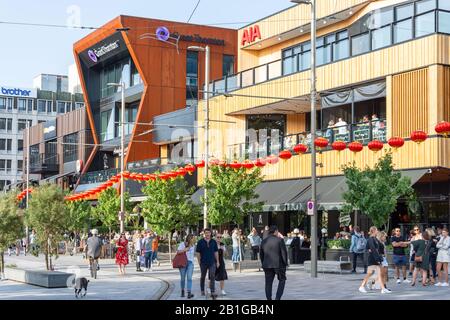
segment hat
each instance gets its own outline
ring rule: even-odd
[[[98,230],[96,229],[92,229],[91,232],[93,235],[98,235]]]
[[[295,228],[293,232],[295,234],[299,234],[300,232],[298,228]]]

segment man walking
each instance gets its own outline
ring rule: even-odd
[[[143,235],[138,232],[135,239],[134,247],[136,255],[136,270],[137,272],[141,272],[143,271],[141,268],[141,259],[143,244]]]
[[[262,263],[262,267],[265,273],[265,291],[267,300],[272,300],[272,284],[276,274],[279,282],[275,300],[280,300],[283,294],[286,280],[286,270],[288,263],[288,259],[286,247],[283,239],[278,238],[278,230],[276,226],[271,226],[268,231],[268,236],[262,241],[260,251],[260,258]]]
[[[145,270],[143,271],[152,271],[152,248],[153,238],[153,234],[151,230],[150,230],[146,232],[146,236],[143,241],[143,246],[145,262]]]
[[[360,257],[363,263],[364,267],[364,273],[367,273],[367,264],[364,258],[364,254],[366,250],[367,241],[364,236],[360,231],[359,227],[355,226],[353,229],[354,233],[351,237],[351,241],[350,252],[352,253],[353,257],[353,266],[352,273],[356,273],[357,260],[359,256]]]
[[[395,266],[395,273],[397,280],[397,284],[400,284],[402,282],[400,279],[400,268],[402,269],[403,281],[404,283],[411,283],[407,278],[407,269],[406,271],[408,261],[405,253],[405,248],[409,246],[410,242],[406,241],[406,239],[402,236],[400,228],[394,228],[394,234],[391,238],[391,242],[393,247],[393,262]]]
[[[251,260],[258,260],[258,255],[261,242],[261,239],[257,232],[256,228],[252,228],[252,231],[250,235],[248,235],[248,238],[250,242],[252,253]]]
[[[216,270],[220,265],[219,261],[218,248],[217,242],[213,239],[211,239],[211,231],[209,228],[205,228],[203,232],[204,233],[204,237],[198,241],[196,249],[198,262],[201,272],[200,284],[201,290],[201,295],[205,297],[205,283],[206,273],[209,272],[210,288],[211,292],[211,296],[214,300],[217,298],[217,294],[215,292],[215,276]]]

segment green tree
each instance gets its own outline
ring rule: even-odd
[[[51,259],[52,255],[58,256],[58,243],[63,239],[63,235],[66,229],[68,217],[64,200],[64,194],[61,188],[54,184],[46,184],[34,189],[29,201],[29,205],[26,214],[27,224],[31,226],[35,229],[37,236],[37,243],[42,251],[44,252],[47,271],[53,269]]]
[[[19,208],[16,202],[16,194],[12,192],[0,195],[0,273],[3,277],[4,271],[4,253],[7,248],[18,239],[20,239],[23,234],[24,218],[24,214],[23,210]]]
[[[407,177],[402,177],[401,172],[395,171],[392,161],[392,153],[389,152],[379,160],[373,168],[366,167],[362,170],[356,167],[355,163],[343,166],[343,170],[349,190],[342,195],[345,201],[342,212],[349,214],[354,210],[359,210],[370,218],[376,227],[380,227],[384,226],[388,223],[390,214],[395,210],[399,197],[404,197],[408,203],[415,201],[415,194],[414,190],[411,186],[411,180]]]
[[[82,232],[86,232],[89,226],[91,218],[92,208],[91,204],[87,201],[84,200],[80,201],[66,201],[66,209],[68,217],[67,222],[67,230],[76,233]],[[76,239],[74,236],[73,240],[73,246],[76,246]],[[66,251],[67,249],[67,242],[66,244]]]
[[[263,180],[260,168],[257,168],[251,171],[247,171],[244,167],[237,170],[229,167],[213,166],[211,169],[211,174],[209,179],[205,181],[208,193],[207,201],[208,209],[208,221],[214,225],[219,225],[231,222],[238,224],[242,223],[244,218],[252,212],[261,211],[263,202],[256,202],[259,195],[255,193],[255,189]],[[205,202],[204,196],[201,202]]]

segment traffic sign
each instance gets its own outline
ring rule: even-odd
[[[307,204],[307,215],[314,215],[314,209],[315,205],[313,201],[308,201]]]

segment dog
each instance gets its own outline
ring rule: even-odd
[[[80,277],[82,278],[76,278],[75,285],[75,297],[78,298],[76,299],[85,297],[87,293],[87,291],[89,280],[88,280],[84,277]]]

